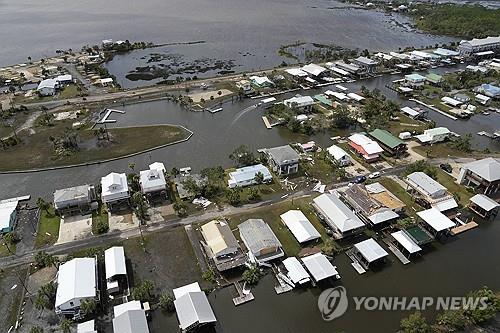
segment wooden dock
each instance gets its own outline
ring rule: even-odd
[[[362,266],[356,258],[351,252],[352,251],[345,251],[346,255],[352,260],[351,264],[353,267],[358,273],[358,274],[362,274],[366,273],[366,269]]]
[[[238,293],[239,296],[233,298],[233,302],[235,306],[237,306],[248,302],[254,300],[254,295],[250,292],[247,294],[244,293],[242,288],[239,282],[235,282],[234,284],[235,288]]]
[[[478,226],[478,223],[472,221],[467,223],[466,223],[451,229],[451,235],[456,235],[475,228]]]
[[[410,261],[391,241],[385,238],[384,237],[383,241],[388,247],[391,252],[398,258],[403,265],[409,264],[410,262]]]
[[[267,117],[266,116],[262,116],[262,119],[267,129],[272,129],[272,127]]]
[[[424,106],[431,110],[432,110],[441,114],[453,120],[457,120],[458,118],[453,116],[448,113],[437,108],[432,105],[427,104],[421,101],[416,99],[410,98],[409,101],[412,101],[416,103]]]

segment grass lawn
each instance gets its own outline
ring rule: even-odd
[[[188,136],[188,132],[178,126],[161,125],[113,129],[109,130],[111,141],[104,140],[98,141],[93,131],[84,129],[77,131],[79,150],[70,153],[66,156],[56,156],[50,137],[62,137],[67,127],[71,127],[72,120],[56,122],[55,126],[37,128],[37,133],[30,136],[21,134],[22,143],[9,149],[0,151],[0,171],[28,169],[84,163],[118,157],[152,148],[184,139]],[[37,154],[33,154],[35,150]]]
[[[302,249],[302,247],[294,237],[287,227],[281,222],[280,215],[292,209],[300,209],[308,218],[321,235],[322,239],[317,245],[321,246],[323,241],[329,237],[324,227],[314,213],[309,203],[312,199],[308,197],[309,198],[297,199],[292,202],[288,201],[261,208],[253,212],[249,213],[239,214],[228,217],[228,219],[231,229],[234,231],[239,224],[250,218],[261,218],[269,225],[280,241],[287,256],[297,256]],[[239,233],[235,232],[236,237],[239,238]]]
[[[430,158],[434,158],[438,157],[445,158],[449,156],[458,157],[472,157],[479,154],[476,152],[467,152],[461,151],[455,148],[448,142],[438,143],[431,146],[427,145],[423,146],[424,145],[414,147],[413,150],[419,154],[425,157],[426,156]]]
[[[65,99],[72,98],[80,96],[83,91],[79,91],[78,88],[78,86],[74,84],[72,84],[64,87],[64,88],[57,96],[58,99]]]
[[[54,244],[57,240],[59,235],[60,220],[59,216],[55,215],[53,208],[49,208],[49,214],[45,211],[40,211],[40,219],[35,243],[35,247],[38,248],[48,245]]]
[[[407,131],[410,132],[416,131],[417,132],[421,132],[426,129],[426,124],[417,120],[411,118],[403,115],[398,115],[399,119],[398,121],[389,121],[386,129],[390,132],[397,137],[399,133]]]
[[[104,232],[99,232],[98,224],[103,222],[103,224],[108,227],[105,229],[109,230],[109,217],[104,204],[101,204],[99,209],[97,212],[93,212],[92,215],[92,233],[95,235],[99,234]]]
[[[6,257],[12,255],[11,253],[15,253],[16,251],[16,245],[9,245],[9,248],[4,244],[3,240],[0,240],[0,258],[2,257]],[[10,249],[11,252],[10,253],[9,250]]]
[[[469,200],[474,194],[470,192],[463,186],[456,183],[454,178],[442,170],[436,167],[437,173],[437,181],[441,184],[448,189],[448,191],[454,195],[458,196],[460,204],[464,207],[469,203]]]
[[[398,183],[392,179],[385,177],[383,177],[376,180],[380,183],[390,192],[392,193],[402,201],[403,201],[406,206],[405,212],[406,210],[407,215],[411,216],[416,217],[416,212],[424,209],[421,206],[414,202],[412,196]]]

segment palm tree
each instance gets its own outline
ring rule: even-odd
[[[34,303],[35,308],[40,311],[38,315],[39,318],[42,314],[45,308],[45,298],[43,294],[39,293],[38,293]]]
[[[60,323],[60,328],[63,333],[71,333],[71,326],[72,322],[68,319],[64,318]]]
[[[48,215],[50,214],[49,207],[50,209],[50,204],[43,199],[44,198],[39,197],[36,202],[37,206],[40,210],[44,210],[47,214]]]

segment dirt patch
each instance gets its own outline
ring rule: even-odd
[[[71,216],[61,219],[60,227],[59,232],[59,237],[57,243],[58,244],[70,242],[76,240],[83,239],[91,235],[92,227],[92,215],[88,215],[82,216],[79,215],[75,216]]]
[[[232,94],[233,92],[227,89],[220,89],[222,90],[214,91],[209,91],[197,93],[189,95],[188,95],[193,101],[193,103],[197,103],[201,102],[201,99],[205,99],[203,100],[208,101],[213,97],[214,99]],[[219,96],[218,92],[222,92]]]
[[[22,302],[23,288],[21,282],[26,277],[27,271],[27,266],[22,266],[0,271],[0,307],[2,309],[2,320],[0,320],[0,332],[8,332],[10,327],[15,325],[19,308]]]
[[[125,230],[139,226],[139,220],[135,217],[133,213],[119,213],[115,214],[109,213],[109,229],[110,231],[115,230]]]

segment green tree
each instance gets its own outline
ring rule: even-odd
[[[471,145],[472,135],[469,133],[458,138],[453,142],[453,146],[458,150],[464,152],[471,152],[472,150]]]
[[[132,195],[132,200],[135,210],[137,216],[143,225],[147,217],[147,205],[141,192],[137,192]]]
[[[471,323],[465,314],[463,310],[450,310],[438,315],[436,319],[437,324],[444,327],[448,332],[451,332],[464,329]]]
[[[161,309],[167,312],[174,312],[175,310],[174,302],[174,298],[172,294],[170,292],[166,292],[161,295],[159,299],[159,304],[158,304]]]
[[[399,219],[397,222],[397,226],[401,229],[405,229],[415,224],[415,221],[410,217],[405,217],[407,218]]]
[[[138,175],[135,173],[131,173],[127,174],[127,181],[130,188],[132,192],[139,192],[140,190],[139,175]]]
[[[190,176],[183,179],[182,184],[183,186],[191,196],[197,196],[201,193],[202,189],[201,188],[193,177]]]
[[[187,204],[180,200],[174,203],[173,208],[176,213],[179,217],[183,217],[187,216]]]
[[[154,289],[155,287],[153,282],[149,280],[144,280],[139,286],[135,287],[132,291],[132,298],[135,300],[139,300],[143,302],[149,302],[153,300],[155,295],[154,294]]]
[[[63,333],[71,333],[71,329],[72,321],[66,318],[64,318],[60,323],[60,328]]]
[[[497,295],[490,289],[486,287],[484,287],[476,291],[471,292],[466,296],[475,299],[484,299],[487,306],[483,309],[479,307],[474,308],[465,310],[465,314],[473,323],[478,324],[488,320],[494,317],[500,310],[500,297]]]
[[[50,210],[49,212],[50,204],[48,202],[43,199],[44,198],[39,197],[36,203],[38,208],[41,210],[45,211],[47,215],[50,215]]]
[[[39,251],[35,256],[35,263],[38,267],[42,268],[50,266],[54,266],[56,268],[57,261],[56,257],[44,251]]]
[[[261,199],[261,193],[259,189],[257,188],[250,188],[249,191],[248,196],[249,200],[253,201],[257,201]]]
[[[337,108],[333,114],[332,117],[332,125],[330,125],[334,128],[341,129],[345,129],[351,126],[354,122],[354,121],[351,116],[349,111],[346,107],[342,106],[338,108]]]
[[[228,201],[231,205],[236,206],[240,204],[241,202],[241,189],[239,188],[234,188],[226,191],[226,197]]]
[[[254,164],[256,160],[255,156],[246,145],[241,145],[235,149],[229,156],[229,157],[238,167],[242,167],[247,166]]]
[[[417,311],[406,318],[403,318],[401,321],[400,326],[403,333],[426,333],[430,332],[430,329],[425,318],[426,317],[423,317],[421,313]]]
[[[262,276],[262,273],[260,269],[257,265],[252,265],[252,266],[248,268],[243,272],[242,277],[245,282],[251,285],[256,285]]]
[[[80,309],[84,317],[92,314],[95,313],[95,312],[97,308],[97,304],[95,300],[93,299],[85,299],[81,301],[80,305]]]
[[[42,327],[38,326],[34,326],[30,329],[29,333],[43,333],[44,331]]]
[[[323,246],[322,244],[321,250],[324,254],[328,256],[332,256],[341,252],[342,249],[341,249],[337,243],[330,238],[327,238],[327,239],[323,241]]]

